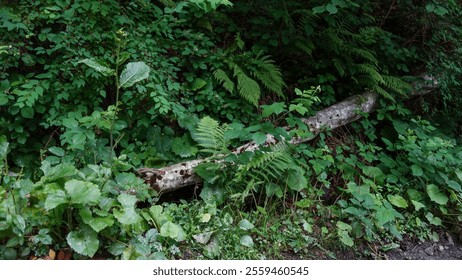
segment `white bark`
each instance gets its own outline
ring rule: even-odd
[[[378,94],[373,92],[367,92],[363,94],[352,96],[338,103],[319,111],[313,116],[302,120],[310,129],[314,136],[307,138],[294,138],[289,142],[293,144],[298,144],[312,140],[317,135],[321,132],[327,129],[334,129],[355,121],[361,118],[360,112],[369,113],[373,112],[377,105],[379,98]],[[194,172],[194,168],[201,163],[210,160],[206,158],[194,160],[176,164],[159,169],[149,168],[141,168],[137,172],[148,184],[159,192],[166,193],[188,186],[199,184],[201,180]],[[432,76],[424,75],[422,78],[424,82],[413,85],[413,90],[410,96],[425,95],[434,92],[438,87],[436,79]],[[246,151],[254,151],[260,147],[255,143],[251,142],[234,149],[233,153],[237,154]],[[264,145],[268,145],[272,144],[276,141],[272,135],[267,135],[267,140]]]

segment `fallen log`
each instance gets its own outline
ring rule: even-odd
[[[293,138],[289,142],[295,145],[312,140],[316,135],[325,130],[331,130],[345,125],[355,121],[362,117],[361,113],[371,113],[376,109],[379,98],[379,94],[372,92],[367,92],[360,95],[355,95],[324,109],[319,111],[313,116],[302,120],[310,129],[313,136],[306,138]],[[174,191],[184,187],[198,184],[202,181],[200,177],[195,174],[194,169],[200,164],[211,159],[205,158],[183,162],[158,169],[152,168],[142,168],[137,170],[137,174],[148,184],[162,194]],[[432,93],[439,88],[436,80],[433,76],[423,75],[420,82],[414,83],[410,96],[420,96]],[[251,142],[234,149],[233,153],[237,154],[246,151],[254,151],[260,147],[255,143]],[[262,145],[268,145],[274,143],[275,139],[272,135],[267,135],[267,141]]]

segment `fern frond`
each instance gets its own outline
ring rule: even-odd
[[[283,178],[284,174],[290,167],[293,163],[292,156],[288,153],[288,149],[285,143],[281,142],[271,147],[271,151],[265,152],[257,152],[251,160],[247,164],[240,166],[233,181],[238,182],[242,181],[245,176],[249,176],[253,178],[255,182],[259,182],[278,181]]]
[[[280,69],[275,65],[273,60],[270,59],[270,56],[264,56],[258,55],[250,60],[251,64],[249,68],[249,71],[253,77],[261,82],[268,90],[277,94],[283,98],[282,88],[285,86]]]
[[[235,64],[233,68],[234,72],[234,76],[236,77],[237,81],[237,86],[238,92],[242,97],[253,105],[258,106],[258,102],[260,98],[261,92],[260,87],[257,82],[248,76],[239,66]]]
[[[364,60],[369,63],[373,64],[374,66],[378,66],[378,61],[375,54],[369,50],[348,45],[349,46],[345,46],[344,51],[350,55]]]
[[[346,74],[346,70],[347,70],[344,63],[340,59],[336,58],[334,58],[332,62],[333,64],[333,65],[340,75],[340,76],[344,77]]]
[[[360,64],[356,65],[358,73],[368,76],[373,79],[373,81],[377,84],[384,84],[385,82],[381,74],[380,74],[375,66],[367,63],[362,63],[364,64]]]
[[[388,99],[394,102],[395,100],[394,98],[388,91],[377,85],[371,87],[371,90]]]
[[[390,90],[395,92],[401,95],[405,95],[410,92],[412,88],[410,84],[397,77],[390,76],[386,75],[382,75],[384,81],[383,85]]]
[[[300,50],[311,56],[314,50],[315,50],[315,46],[313,42],[309,41],[304,41],[305,39],[303,38],[301,38],[295,42],[295,46]]]
[[[214,154],[224,153],[228,151],[227,150],[228,144],[225,139],[224,134],[228,127],[227,125],[220,125],[217,121],[207,116],[201,119],[198,124],[196,129],[196,133],[193,139],[204,149],[201,149],[202,152],[206,152]]]
[[[226,72],[221,69],[216,69],[213,74],[215,79],[225,88],[228,92],[233,93],[235,88],[235,84],[234,83],[229,77],[226,73]]]

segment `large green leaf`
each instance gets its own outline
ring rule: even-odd
[[[169,237],[173,239],[178,242],[183,241],[185,238],[185,233],[181,227],[180,226],[169,221],[167,221],[167,222],[163,224],[160,230],[160,235],[165,237]]]
[[[186,157],[190,157],[196,155],[198,151],[198,148],[194,145],[191,142],[188,135],[184,135],[183,137],[177,137],[173,139],[172,144],[172,151],[177,155],[184,158]]]
[[[408,206],[408,204],[406,200],[402,197],[398,195],[388,195],[387,197],[389,202],[395,206],[401,208],[407,208]]]
[[[90,182],[86,182],[78,180],[71,180],[66,183],[64,187],[68,194],[72,203],[77,204],[94,204],[98,203],[101,195],[100,191],[98,186]]]
[[[73,165],[69,164],[59,164],[58,166],[52,167],[44,165],[43,164],[41,168],[44,173],[44,177],[42,177],[41,181],[45,183],[47,182],[51,182],[56,181],[62,178],[69,177],[76,174],[77,173],[77,169]]]
[[[306,178],[303,173],[303,172],[301,168],[297,170],[291,170],[288,175],[287,180],[287,184],[289,188],[296,191],[300,191],[308,186],[308,182]]]
[[[81,60],[77,63],[83,63],[105,76],[110,76],[115,74],[115,70],[112,69],[106,66],[102,65],[102,63],[97,61],[93,59],[85,59]]]
[[[72,249],[78,253],[86,256],[93,257],[98,249],[99,245],[99,241],[96,232],[90,228],[85,226],[81,230],[73,231],[68,234],[66,239],[69,245]]]
[[[62,190],[57,190],[57,191],[48,195],[45,201],[45,205],[44,206],[47,211],[55,208],[58,206],[67,202],[67,197],[66,193]]]
[[[95,217],[93,216],[91,211],[87,208],[82,208],[79,212],[80,216],[85,224],[89,225],[95,232],[99,232],[105,228],[113,225],[114,221],[114,220],[110,214],[106,217]]]
[[[136,212],[135,209],[135,204],[137,201],[136,197],[132,195],[126,194],[120,194],[117,199],[120,203],[121,205],[122,211],[120,211],[116,209],[113,210],[114,215],[118,221],[122,224],[127,225],[135,224],[139,222],[141,218]]]
[[[149,77],[150,68],[143,62],[131,62],[133,63],[128,63],[125,68],[122,72],[120,76],[119,83],[119,88],[126,88],[131,86],[139,81],[146,79]]]
[[[381,227],[382,226],[388,222],[394,221],[395,217],[393,209],[389,209],[384,207],[380,207],[377,211],[375,215],[376,218]]]
[[[411,166],[412,172],[414,176],[418,176],[419,177],[423,175],[423,171],[421,167],[417,165],[415,165],[415,164]]]
[[[350,236],[350,232],[352,231],[352,227],[348,224],[345,223],[341,221],[338,221],[336,225],[337,227],[337,231],[340,241],[346,245],[350,247],[354,245],[354,241],[353,240]]]
[[[239,228],[245,230],[249,230],[253,228],[254,228],[254,226],[251,222],[246,219],[244,219],[240,221],[238,225]]]
[[[30,107],[23,107],[20,112],[22,117],[23,117],[27,119],[32,119],[34,116],[34,109]]]
[[[448,202],[449,198],[442,192],[440,190],[437,185],[431,184],[426,187],[427,193],[432,201],[438,203],[436,204],[444,205]]]
[[[254,245],[254,243],[252,237],[248,235],[245,235],[240,238],[240,244],[247,247],[253,247]]]

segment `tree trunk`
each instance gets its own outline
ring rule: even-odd
[[[319,111],[313,116],[302,120],[310,129],[313,134],[311,138],[294,138],[289,141],[293,144],[298,144],[312,140],[317,135],[321,132],[327,129],[334,129],[355,121],[361,118],[360,112],[369,113],[373,112],[377,105],[379,98],[378,94],[373,92],[367,92],[363,94],[352,96],[338,103]],[[136,172],[152,187],[162,193],[166,193],[174,191],[184,187],[198,184],[202,181],[200,177],[195,174],[194,168],[201,163],[210,160],[208,158],[183,162],[158,169],[150,168],[141,168]],[[415,83],[410,97],[430,94],[439,88],[436,80],[433,76],[424,75],[422,78],[423,82]],[[260,147],[255,143],[251,142],[234,149],[233,153],[239,154],[245,151],[254,151]],[[267,135],[267,139],[264,145],[268,145],[274,143],[275,139],[272,135]]]

